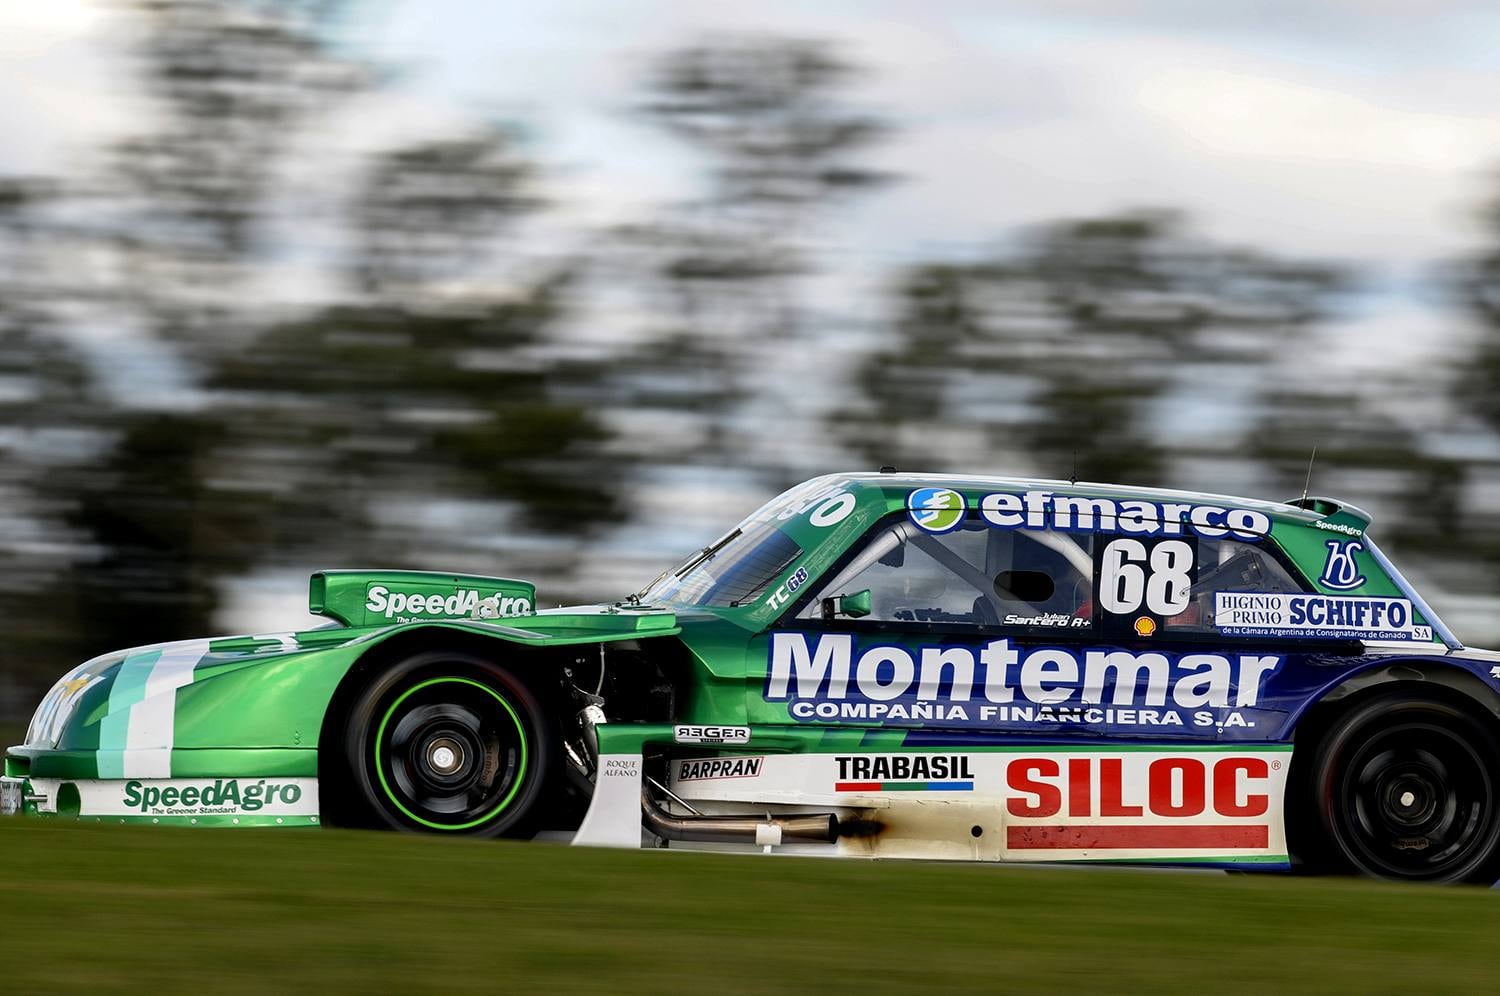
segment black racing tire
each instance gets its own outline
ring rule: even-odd
[[[353,789],[379,824],[399,830],[485,837],[523,834],[530,827],[551,768],[553,752],[551,729],[537,697],[517,675],[491,660],[459,652],[433,651],[410,656],[380,671],[350,705],[344,729],[344,751]]]
[[[1384,695],[1365,701],[1336,719],[1318,742],[1302,802],[1311,810],[1309,867],[1314,871],[1352,873],[1388,880],[1494,884],[1500,871],[1500,746],[1491,721],[1442,697]]]

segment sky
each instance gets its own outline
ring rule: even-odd
[[[650,52],[697,37],[748,31],[829,39],[867,70],[854,95],[898,126],[876,156],[906,180],[841,219],[848,243],[895,257],[983,245],[1026,223],[1145,204],[1188,208],[1206,235],[1293,253],[1387,266],[1395,280],[1474,241],[1472,213],[1500,156],[1500,119],[1491,109],[1500,74],[1492,43],[1500,34],[1500,4],[1414,0],[1224,3],[1082,0],[819,0],[760,0],[755,4],[554,0],[538,4],[495,4],[461,0],[364,0],[347,26],[347,45],[403,67],[401,83],[354,128],[378,136],[473,117],[500,117],[526,126],[542,156],[556,167],[574,211],[589,219],[621,220],[645,203],[671,198],[687,178],[686,165],[632,114],[625,96]],[[98,140],[127,131],[135,113],[112,52],[125,23],[114,6],[99,0],[0,3],[0,173],[62,169]]]
[[[1492,40],[1500,36],[1500,4],[1454,0],[1261,0],[1255,3],[1137,0],[762,0],[750,5],[670,0],[558,0],[520,4],[449,0],[353,0],[339,34],[349,50],[397,70],[396,84],[350,108],[335,138],[355,151],[497,118],[522,130],[545,167],[554,231],[571,233],[636,219],[692,190],[695,163],[633,112],[629,94],[652,54],[689,41],[747,32],[825,39],[863,70],[849,96],[895,126],[869,163],[903,179],[832,214],[822,249],[837,275],[821,288],[825,299],[868,301],[892,266],[915,259],[974,257],[1042,221],[1141,207],[1183,208],[1202,236],[1291,255],[1356,263],[1375,276],[1328,340],[1346,362],[1394,369],[1464,335],[1432,289],[1433,268],[1481,239],[1475,212],[1500,186],[1500,117],[1491,110],[1500,81]],[[129,20],[115,0],[0,3],[0,174],[57,173],[79,167],[99,144],[143,126],[145,111],[122,70]],[[297,278],[312,271],[288,259],[275,284],[287,298],[319,296]],[[315,201],[337,190],[339,180],[327,178],[301,195]],[[304,229],[307,212],[293,204],[287,216]]]
[[[680,198],[693,180],[692,161],[633,114],[628,96],[652,52],[700,38],[748,32],[826,39],[864,70],[850,96],[896,126],[871,163],[904,179],[834,215],[826,247],[845,275],[830,291],[851,298],[894,264],[917,258],[976,255],[1040,221],[1139,207],[1184,208],[1204,237],[1286,253],[1362,264],[1377,276],[1348,319],[1361,333],[1334,339],[1352,361],[1399,364],[1455,333],[1425,286],[1434,265],[1476,243],[1475,208],[1489,197],[1500,162],[1500,117],[1491,110],[1500,75],[1492,43],[1500,34],[1500,5],[1442,0],[1351,0],[1232,2],[1076,0],[759,0],[754,4],[589,0],[519,4],[448,0],[363,0],[352,5],[341,34],[349,49],[399,69],[397,84],[352,110],[339,138],[356,149],[472,121],[500,120],[522,128],[547,169],[556,225],[570,229],[635,220],[656,204]],[[129,22],[111,0],[50,0],[0,5],[0,174],[58,172],[76,166],[98,143],[130,132],[145,112],[125,84],[119,52]]]
[[[434,99],[534,117],[549,150],[598,191],[600,210],[608,210],[609,189],[643,193],[671,184],[673,172],[650,156],[628,163],[623,150],[645,144],[620,97],[648,53],[684,39],[722,32],[765,31],[831,39],[868,71],[858,95],[897,123],[898,133],[879,153],[884,166],[910,179],[855,213],[856,243],[899,251],[980,243],[1021,223],[1137,205],[1171,204],[1190,209],[1208,234],[1291,252],[1405,267],[1440,255],[1474,239],[1469,214],[1500,154],[1500,121],[1491,108],[1500,80],[1492,43],[1500,33],[1500,6],[1427,2],[1116,3],[1093,0],[1006,3],[959,0],[762,0],[756,4],[628,3],[605,0],[550,0],[546,4],[398,3],[389,1],[372,44],[418,61],[417,85]]]

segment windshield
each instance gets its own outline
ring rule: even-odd
[[[802,554],[801,548],[772,522],[763,522],[746,528],[708,548],[715,551],[705,558],[701,551],[686,559],[683,565],[656,582],[643,593],[643,600],[665,601],[681,605],[732,607],[753,599]]]

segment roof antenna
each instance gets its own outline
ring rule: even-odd
[[[1077,482],[1078,472],[1077,451],[1075,447],[1072,452],[1073,461],[1070,479],[1070,486],[1076,486]]]
[[[1310,455],[1305,482],[1300,504],[1305,508],[1309,497],[1310,489],[1310,483],[1317,450],[1316,446],[1314,446]]]

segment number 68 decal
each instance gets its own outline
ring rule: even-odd
[[[1194,556],[1191,544],[1182,540],[1162,540],[1149,549],[1139,539],[1121,538],[1111,541],[1105,548],[1101,557],[1100,603],[1107,612],[1121,614],[1139,612],[1143,606],[1147,612],[1159,616],[1173,616],[1185,611],[1189,604]]]

